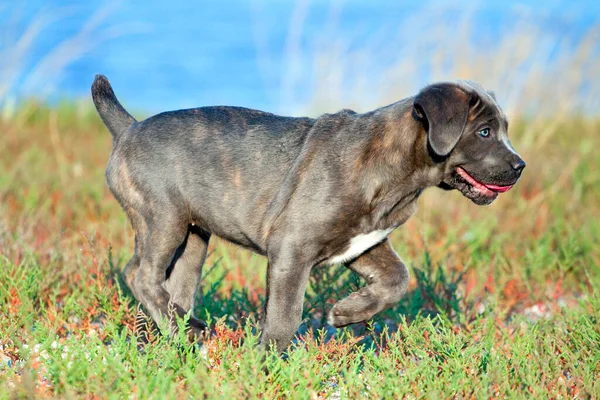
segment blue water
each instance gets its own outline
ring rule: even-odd
[[[282,103],[280,89],[287,75],[296,68],[305,71],[311,66],[310,50],[314,44],[327,39],[328,33],[335,40],[345,41],[350,49],[363,46],[376,38],[386,50],[380,51],[382,64],[390,62],[393,51],[392,40],[398,40],[396,32],[410,23],[415,26],[407,40],[418,44],[420,32],[431,28],[428,13],[432,10],[443,9],[446,23],[455,23],[467,8],[472,11],[468,20],[477,27],[473,41],[484,43],[501,39],[502,34],[511,30],[516,21],[525,18],[536,23],[550,35],[574,42],[599,20],[600,1],[483,1],[479,3],[459,3],[388,1],[377,0],[317,1],[307,2],[298,47],[302,52],[298,59],[289,56],[287,47],[293,17],[302,13],[302,1],[251,0],[195,1],[129,0],[111,4],[104,1],[43,0],[0,2],[0,50],[10,42],[10,36],[19,35],[34,21],[42,16],[54,16],[57,20],[47,26],[37,38],[27,59],[20,64],[20,75],[8,94],[17,98],[42,95],[51,101],[62,98],[78,98],[87,96],[94,74],[102,73],[108,76],[119,96],[128,106],[139,110],[154,111],[214,104],[240,105],[280,112],[291,105]],[[98,40],[79,58],[67,64],[60,72],[53,72],[36,80],[28,80],[36,64],[62,41],[77,34],[99,9],[107,14],[94,29],[93,41]],[[303,91],[302,82],[294,90]],[[427,81],[427,75],[423,72],[423,82]],[[363,71],[368,74],[378,71]]]

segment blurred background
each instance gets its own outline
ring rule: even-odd
[[[89,87],[95,73],[107,74],[121,100],[129,107],[145,113],[215,104],[239,105],[290,115],[323,113],[351,107],[364,111],[411,95],[430,81],[464,78],[476,80],[495,91],[507,111],[536,112],[575,111],[579,113],[597,112],[600,105],[598,18],[600,14],[600,2],[559,0],[420,2],[340,0],[241,0],[170,2],[155,0],[128,0],[124,1],[31,0],[0,2],[0,107],[9,115],[21,99],[33,97],[52,102],[63,99],[89,99]]]
[[[490,207],[476,207],[456,192],[425,191],[417,215],[393,234],[394,246],[416,268],[425,264],[468,273],[472,284],[485,291],[486,279],[494,275],[501,287],[515,279],[540,297],[548,284],[568,276],[577,287],[592,270],[598,272],[600,253],[589,244],[600,239],[600,176],[599,136],[600,88],[600,1],[483,1],[479,2],[316,0],[241,0],[170,2],[154,0],[104,1],[44,0],[0,1],[0,253],[18,261],[28,252],[44,259],[42,265],[58,261],[69,274],[90,260],[79,251],[92,242],[109,274],[120,270],[132,252],[133,236],[124,214],[106,187],[103,174],[112,142],[91,104],[89,89],[95,73],[108,75],[121,102],[139,118],[164,110],[220,104],[244,106],[282,114],[315,116],[345,108],[367,111],[415,94],[422,86],[434,81],[459,78],[475,80],[496,93],[511,122],[511,142],[529,165],[516,189],[502,196]],[[262,294],[264,259],[214,240],[210,262],[222,268],[229,284],[221,286],[224,293],[253,281],[254,299]],[[540,281],[538,288],[531,287],[531,279]]]
[[[457,271],[469,278],[453,287],[486,297],[491,277],[510,292],[510,302],[527,292],[530,300],[519,305],[522,310],[535,299],[544,299],[549,286],[556,290],[555,282],[570,279],[570,293],[577,293],[589,274],[600,274],[600,251],[590,244],[600,241],[600,181],[600,118],[600,1],[483,1],[479,2],[316,0],[241,0],[170,2],[154,0],[104,1],[44,0],[0,1],[0,252],[18,265],[24,254],[33,254],[43,266],[60,263],[59,270],[72,275],[90,259],[82,249],[94,250],[93,268],[115,277],[132,254],[133,236],[128,221],[105,185],[104,172],[112,141],[91,104],[89,89],[95,73],[108,75],[121,102],[139,118],[170,109],[222,104],[243,106],[288,115],[316,115],[349,107],[364,112],[415,94],[423,86],[433,81],[462,78],[475,80],[494,92],[511,120],[510,141],[529,165],[518,185],[489,207],[476,207],[455,191],[442,194],[433,188],[422,195],[419,212],[392,236],[393,244],[415,270],[440,266],[440,271]],[[253,288],[249,296],[257,306],[264,287],[264,259],[213,239],[208,265],[218,266],[225,280],[219,288],[226,300],[235,288]],[[422,310],[424,305],[408,301],[413,310]],[[411,283],[413,288],[425,281],[419,278]]]
[[[391,236],[393,244],[415,273],[406,299],[382,318],[392,321],[443,308],[449,315],[470,319],[491,298],[511,313],[524,313],[541,303],[547,309],[573,303],[591,287],[589,281],[600,276],[600,210],[600,135],[600,1],[516,1],[446,2],[262,0],[186,1],[130,0],[121,2],[58,0],[0,1],[0,254],[10,261],[7,275],[41,270],[40,298],[55,292],[85,300],[80,281],[82,266],[89,290],[100,282],[114,282],[133,250],[133,233],[125,216],[105,185],[104,172],[112,141],[91,105],[89,89],[95,73],[108,75],[121,102],[139,118],[164,110],[220,104],[244,106],[282,114],[315,116],[347,107],[364,112],[415,94],[423,86],[436,80],[473,79],[496,93],[511,122],[510,140],[529,165],[518,185],[489,207],[477,207],[456,192],[425,191],[417,214]],[[206,296],[214,314],[230,316],[232,324],[260,309],[264,288],[265,259],[214,239],[206,269],[212,289]],[[359,283],[342,268],[315,271],[304,311],[320,322],[330,304]],[[30,268],[19,268],[27,259],[33,260]],[[130,298],[119,298],[119,304],[129,306]]]
[[[598,391],[598,326],[600,301],[600,1],[534,0],[443,1],[323,0],[117,1],[95,0],[0,0],[0,358],[9,368],[24,359],[18,349],[58,340],[102,357],[92,339],[97,336],[108,349],[117,337],[135,335],[136,302],[122,281],[121,271],[133,253],[134,236],[127,218],[105,184],[105,170],[112,139],[92,106],[89,90],[96,72],[107,75],[123,105],[139,119],[164,110],[222,104],[242,106],[288,115],[316,116],[348,107],[362,113],[413,95],[428,82],[451,79],[471,79],[494,91],[510,120],[509,137],[528,165],[518,184],[488,207],[477,207],[459,193],[428,189],[421,196],[417,213],[391,235],[392,244],[407,264],[412,276],[407,294],[397,306],[375,317],[374,321],[339,331],[379,344],[384,326],[394,331],[407,322],[416,324],[415,337],[422,338],[423,316],[438,316],[454,328],[434,352],[414,341],[430,361],[416,364],[414,355],[401,351],[389,381],[402,388],[398,379],[427,382],[423,375],[440,387],[476,382],[486,389],[490,376],[503,376],[498,387],[522,390],[519,395],[494,388],[488,397],[593,398]],[[266,259],[212,238],[204,271],[202,302],[195,314],[214,323],[219,318],[230,330],[216,330],[236,343],[246,319],[260,317],[265,293]],[[98,390],[116,397],[130,397],[136,374],[121,371],[121,354],[113,364],[84,356],[78,364],[63,356],[35,364],[37,388],[48,388],[53,397]],[[324,327],[330,338],[336,331],[325,321],[332,304],[364,283],[341,266],[314,269],[306,296],[301,333]],[[464,356],[474,365],[466,369],[437,357],[455,346],[472,350]],[[153,392],[142,376],[169,380],[172,375],[142,365],[137,389]],[[0,393],[11,393],[17,374],[3,374],[0,361]],[[219,386],[240,368],[224,363],[213,379]],[[495,356],[509,363],[503,372],[484,372]],[[473,325],[480,323],[491,329],[492,346]],[[511,361],[522,350],[535,368]],[[529,325],[531,342],[516,340]],[[102,372],[81,373],[89,366],[104,368]],[[139,359],[134,347],[127,359]],[[382,377],[364,379],[370,386]],[[518,367],[530,376],[519,379]],[[161,368],[171,365],[160,355]],[[289,369],[296,385],[299,374]],[[122,382],[117,396],[114,381]],[[431,368],[429,375],[415,368]],[[464,369],[467,378],[455,378]]]

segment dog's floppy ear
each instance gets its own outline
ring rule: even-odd
[[[444,157],[451,152],[458,142],[463,132],[466,125],[470,106],[471,95],[467,93],[456,85],[451,83],[441,83],[429,86],[423,89],[415,98],[413,106],[413,110],[417,118],[423,122],[427,131],[429,145],[436,155]]]

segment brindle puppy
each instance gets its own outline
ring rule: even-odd
[[[183,316],[197,301],[202,267],[211,235],[215,235],[268,257],[266,314],[262,327],[261,346],[273,345],[283,352],[301,321],[303,298],[311,269],[342,262],[365,279],[368,285],[337,303],[329,313],[329,324],[338,327],[370,319],[373,315],[396,304],[408,288],[409,272],[386,238],[415,212],[417,199],[425,188],[432,186],[459,190],[476,204],[489,204],[502,192],[509,190],[518,180],[526,164],[512,148],[507,136],[508,123],[493,94],[468,81],[428,85],[418,95],[361,115],[348,110],[313,118],[284,117],[256,110],[234,107],[207,107],[161,113],[138,123],[119,103],[106,77],[97,75],[92,87],[93,100],[114,141],[106,174],[108,186],[129,217],[135,231],[135,251],[124,272],[127,283],[154,320],[168,317],[174,330],[173,315]],[[207,325],[192,317],[189,330],[200,336]]]

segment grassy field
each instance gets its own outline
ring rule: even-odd
[[[305,305],[305,318],[296,341],[284,359],[271,354],[264,360],[254,348],[264,292],[265,259],[214,239],[205,269],[204,307],[197,312],[211,323],[212,335],[200,347],[188,346],[183,338],[151,337],[151,344],[140,349],[135,338],[137,304],[121,280],[120,272],[133,251],[133,236],[127,220],[104,184],[104,169],[110,149],[110,137],[88,104],[65,104],[50,108],[33,103],[23,104],[15,114],[0,121],[0,397],[173,398],[459,398],[597,398],[600,394],[600,158],[600,120],[572,115],[511,121],[512,142],[529,164],[520,183],[491,206],[479,208],[459,194],[430,189],[419,202],[419,212],[392,235],[393,245],[409,266],[412,276],[408,294],[397,306],[368,323],[336,331],[324,323],[325,314],[332,304],[363,283],[342,267],[314,270]]]

